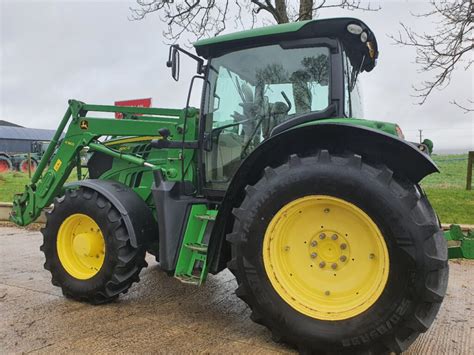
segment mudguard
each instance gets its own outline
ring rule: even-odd
[[[153,241],[158,240],[158,225],[148,205],[130,188],[122,183],[110,180],[105,180],[87,179],[65,185],[65,189],[83,186],[92,189],[107,198],[112,205],[121,213],[130,237],[130,242],[133,247],[137,248],[138,246],[145,245]]]
[[[265,167],[276,167],[286,162],[290,154],[297,154],[301,156],[308,156],[324,148],[334,154],[342,154],[348,151],[362,156],[369,164],[384,164],[396,174],[403,176],[416,183],[429,174],[440,171],[428,155],[420,151],[415,145],[397,137],[371,128],[347,124],[333,123],[316,123],[292,128],[275,135],[268,139],[255,149],[242,163],[232,180],[221,204],[211,236],[209,246],[210,273],[216,273],[226,267],[225,263],[229,260],[230,252],[224,237],[231,231],[234,219],[231,212],[234,207],[239,206],[245,196],[244,190],[246,186],[255,184],[260,178]]]

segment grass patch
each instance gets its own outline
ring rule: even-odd
[[[431,203],[438,214],[443,223],[474,224],[474,190],[469,191],[465,190],[467,166],[467,154],[461,155],[435,155],[432,157],[440,169],[441,173],[428,176],[421,183],[427,194]],[[25,185],[29,183],[28,174],[17,172],[0,175],[0,201],[5,202],[11,202],[13,198],[13,194],[22,192]],[[69,180],[77,178],[75,172],[73,172]]]
[[[425,190],[432,205],[443,223],[474,224],[474,218],[473,214],[474,208],[474,191],[469,191],[453,188],[426,188]]]
[[[471,212],[474,210],[474,190],[466,191],[466,179],[468,154],[462,154],[460,155],[433,155],[433,159],[440,169],[440,173],[436,173],[428,176],[422,180],[421,184],[427,194],[432,205],[440,217],[441,221],[447,223],[474,224],[474,213]]]
[[[21,193],[24,189],[24,187],[29,181],[28,174],[21,173],[15,172],[8,173],[4,173],[0,175],[0,202],[12,202],[14,193]]]
[[[0,173],[0,202],[12,202],[14,194],[21,193],[25,190],[25,185],[29,184],[30,180],[27,173],[18,172]],[[77,180],[77,175],[75,171],[73,171],[67,181],[73,181]]]

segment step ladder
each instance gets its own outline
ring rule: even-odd
[[[213,224],[217,214],[217,210],[208,210],[205,204],[197,204],[192,206],[186,227],[181,249],[180,250],[176,267],[174,277],[184,283],[199,286],[204,282],[207,276],[207,255],[208,247],[204,240],[207,231]]]

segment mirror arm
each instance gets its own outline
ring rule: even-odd
[[[197,73],[200,74],[204,73],[204,60],[200,57],[191,53],[188,51],[182,48],[177,44],[170,46],[169,55],[167,63],[166,62],[167,67],[171,67],[172,66],[172,62],[171,57],[172,57],[171,52],[172,54],[173,49],[181,52],[185,54],[196,61],[197,63]]]

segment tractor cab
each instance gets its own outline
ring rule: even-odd
[[[306,122],[334,117],[361,117],[359,91],[357,85],[357,77],[360,72],[373,70],[378,55],[375,37],[369,28],[359,20],[348,18],[307,21],[251,30],[195,42],[196,53],[208,60],[205,70],[206,86],[202,108],[204,132],[207,142],[204,156],[205,184],[208,189],[225,189],[242,161],[263,141],[283,130]]]

